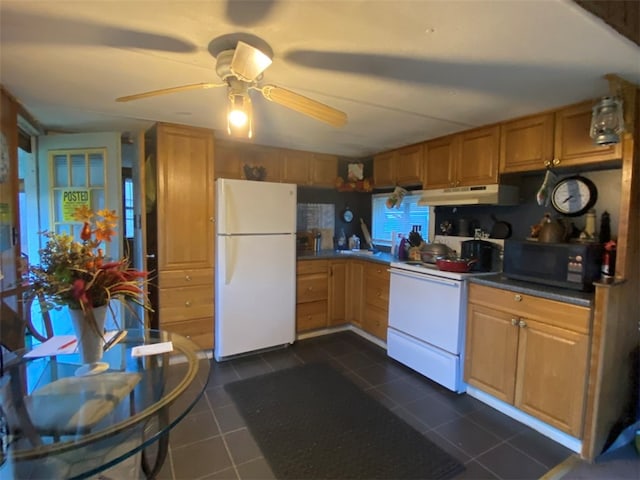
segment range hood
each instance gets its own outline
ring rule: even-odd
[[[470,205],[518,205],[518,187],[507,185],[491,184],[489,185],[458,187],[454,187],[442,189],[423,190],[418,205],[441,206]]]

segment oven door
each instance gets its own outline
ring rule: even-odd
[[[391,268],[389,311],[389,327],[454,355],[460,355],[463,346],[465,310],[466,282],[442,278],[430,275]]]

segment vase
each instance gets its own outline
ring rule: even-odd
[[[93,308],[93,314],[95,321],[95,325],[92,325],[87,313],[80,309],[73,309],[69,308],[69,313],[77,340],[78,344],[78,351],[82,360],[83,366],[76,371],[77,376],[100,373],[108,368],[108,364],[102,362],[104,340],[103,336],[106,314],[108,305],[101,306]]]

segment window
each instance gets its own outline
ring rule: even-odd
[[[432,207],[418,205],[418,202],[421,197],[420,193],[409,194],[405,196],[399,208],[387,208],[386,203],[389,193],[372,195],[372,239],[374,244],[387,246],[391,246],[391,241],[393,233],[397,234],[402,232],[406,237],[411,230],[413,226],[417,225],[421,227],[420,232],[425,241],[431,241],[432,233],[433,229],[431,228],[434,218]]]
[[[133,180],[130,178],[124,178],[124,225],[125,237],[129,239],[133,238],[135,233],[134,226],[135,226],[134,221],[134,190]]]

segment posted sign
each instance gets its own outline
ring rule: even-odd
[[[90,208],[90,191],[87,189],[74,188],[72,189],[66,189],[62,190],[62,222],[73,222],[77,220],[74,217],[74,213],[77,208],[83,206]]]

